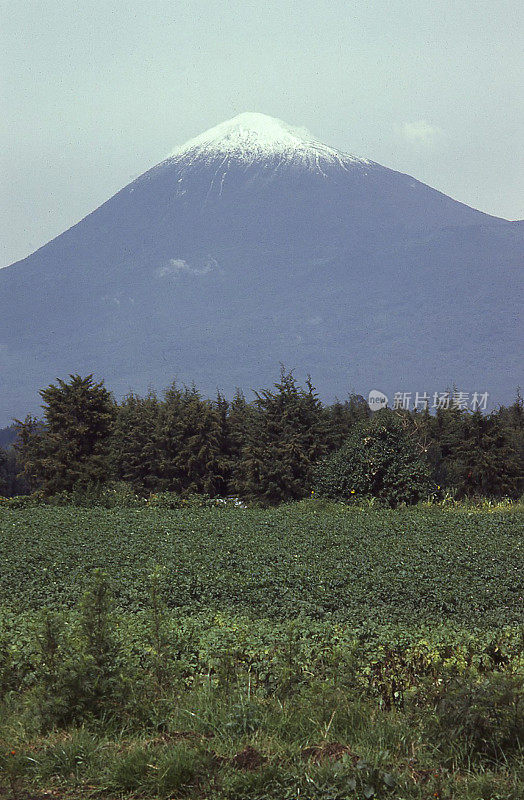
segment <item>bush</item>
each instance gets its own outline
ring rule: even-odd
[[[34,507],[46,504],[46,500],[38,493],[27,495],[17,495],[10,497],[0,497],[0,508],[15,509],[21,509]]]
[[[341,449],[318,465],[315,475],[315,493],[322,497],[348,502],[374,498],[383,504],[394,507],[402,503],[412,504],[428,496],[433,488],[429,468],[420,456],[416,442],[409,434],[398,417],[387,411],[376,413],[370,421],[357,425]]]
[[[101,571],[96,569],[91,587],[83,597],[77,626],[66,626],[61,615],[45,610],[39,638],[40,662],[37,669],[40,681],[36,688],[35,699],[43,728],[82,723],[88,719],[100,718],[115,708],[124,705],[129,695],[129,688],[124,673],[125,666],[120,649],[113,636],[114,622],[112,611],[112,599],[106,577]]]
[[[206,494],[197,494],[191,493],[182,495],[174,492],[165,491],[151,494],[147,497],[136,494],[132,485],[123,481],[97,485],[93,485],[80,490],[66,491],[61,491],[51,495],[46,495],[38,491],[28,495],[23,495],[6,498],[0,496],[0,508],[7,508],[16,509],[37,507],[45,505],[62,507],[69,506],[91,508],[140,508],[149,507],[167,510],[186,508],[199,508],[229,505],[241,505],[237,499],[214,499]]]

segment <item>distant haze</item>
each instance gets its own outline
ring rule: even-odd
[[[515,0],[372,0],[349,1],[290,0],[177,0],[84,0],[29,0],[21,4],[3,2],[0,57],[3,76],[0,145],[0,168],[2,172],[0,267],[19,260],[71,226],[182,143],[214,125],[244,111],[262,112],[305,128],[327,145],[380,163],[410,175],[481,211],[509,219],[524,218],[521,150],[524,139],[521,58],[523,6]]]

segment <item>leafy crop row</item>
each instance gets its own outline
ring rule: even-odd
[[[43,508],[0,511],[0,539],[3,547],[0,577],[0,603],[21,610],[49,606],[57,608],[72,606],[82,595],[94,569],[101,566],[110,576],[118,607],[129,612],[143,609],[148,600],[148,576],[159,567],[163,572],[168,606],[192,613],[209,610],[245,613],[253,616],[287,618],[302,614],[317,619],[332,617],[359,626],[381,623],[415,626],[423,620],[432,625],[450,620],[483,626],[522,621],[524,586],[524,561],[522,557],[522,513],[518,511],[466,511],[423,507],[393,511],[331,507],[309,502],[270,510],[236,509],[148,510],[123,509]]]

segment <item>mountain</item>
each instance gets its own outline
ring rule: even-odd
[[[443,391],[453,383],[465,391],[489,391],[493,401],[510,401],[520,380],[519,283],[523,261],[524,224],[491,217],[456,201],[409,176],[328,147],[305,132],[264,115],[248,113],[221,124],[185,144],[76,225],[28,257],[0,271],[0,424],[38,408],[38,389],[73,372],[103,377],[116,394],[164,387],[173,381],[194,382],[207,394],[268,386],[278,374],[280,361],[302,378],[309,372],[325,398],[378,389],[390,395],[396,391]]]

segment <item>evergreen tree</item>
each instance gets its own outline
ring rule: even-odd
[[[64,490],[82,490],[103,483],[110,477],[110,457],[109,444],[115,412],[114,402],[110,393],[103,384],[94,382],[92,374],[84,378],[71,374],[69,383],[59,379],[56,385],[51,384],[40,392],[43,401],[44,417],[43,425],[28,417],[25,422],[17,421],[18,431],[18,450],[24,473],[33,489],[37,483],[47,495]]]
[[[29,488],[24,478],[20,473],[20,466],[17,459],[17,454],[14,447],[9,447],[6,452],[6,456],[7,462],[6,466],[7,474],[7,496],[28,494]]]
[[[426,459],[432,470],[436,485],[459,491],[461,482],[461,467],[457,458],[458,448],[464,437],[466,414],[464,410],[453,408],[439,408],[435,415],[423,414],[422,423],[426,440]]]
[[[354,425],[369,418],[371,414],[369,407],[365,399],[361,395],[350,394],[348,399],[343,403],[338,400],[333,404],[325,409],[325,413],[327,426],[327,443],[330,451],[338,450],[347,439]]]
[[[17,420],[17,439],[14,447],[17,453],[21,470],[20,476],[30,492],[41,487],[45,479],[45,462],[47,455],[47,447],[48,441],[45,435],[45,426],[41,420],[28,415],[23,422]]]
[[[515,496],[520,497],[524,492],[524,401],[518,388],[517,393],[514,403],[508,407],[502,407],[494,414],[499,420],[504,429],[508,444],[516,456],[519,466]]]
[[[224,497],[228,494],[229,490],[234,462],[232,447],[231,434],[229,420],[229,411],[230,405],[226,398],[218,391],[214,406],[217,413],[219,426],[218,447],[220,452],[222,464],[223,465],[221,474],[217,478],[217,484],[216,489],[218,495]]]
[[[146,493],[162,489],[160,429],[162,416],[161,404],[154,392],[149,394],[143,398],[133,394],[128,395],[117,408],[112,441],[112,456],[116,478],[130,483],[137,493]]]
[[[2,448],[0,448],[0,497],[8,495],[9,482],[8,465],[8,459],[7,452]]]
[[[464,433],[456,448],[455,456],[456,462],[456,477],[460,495],[473,496],[490,496],[495,497],[508,496],[517,497],[522,483],[522,465],[517,452],[513,447],[498,415],[494,414],[484,415],[478,410],[465,418]]]
[[[479,410],[473,413],[455,408],[439,409],[435,415],[417,415],[422,421],[426,439],[425,455],[433,471],[436,483],[443,487],[455,490],[457,497],[479,495],[496,497],[507,495],[517,498],[522,493],[523,485],[522,468],[524,449],[523,419],[521,401],[518,394],[515,404],[507,409],[503,407],[489,415],[483,415]]]
[[[203,399],[195,388],[179,390],[174,384],[166,393],[162,411],[160,430],[161,460],[161,473],[165,488],[179,493],[206,493],[212,496],[217,496],[224,484],[224,480],[227,473],[227,465],[221,450],[221,430],[219,413],[211,402]]]
[[[241,494],[245,497],[268,505],[304,497],[311,491],[313,465],[327,452],[327,428],[322,406],[309,379],[305,390],[297,386],[292,373],[286,373],[283,369],[278,383],[274,385],[275,391],[266,390],[256,394],[253,413],[246,431],[246,437],[237,474],[237,484]]]
[[[248,403],[242,391],[237,389],[228,409],[228,426],[229,446],[231,455],[234,462],[238,463],[241,457],[242,451],[247,439],[249,429],[254,422],[256,414],[254,406]]]
[[[12,425],[5,428],[0,429],[0,447],[6,450],[15,443],[16,437],[16,425]]]
[[[229,462],[229,476],[228,493],[237,496],[243,493],[243,464],[242,460],[244,448],[248,441],[250,428],[257,426],[258,412],[253,404],[248,403],[242,391],[237,389],[228,409],[227,424],[227,450]]]

